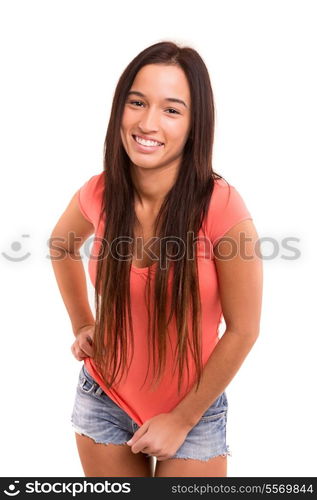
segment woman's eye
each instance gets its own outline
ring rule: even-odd
[[[140,103],[140,101],[129,101],[130,104]],[[141,102],[141,104],[142,104],[142,103]]]
[[[171,113],[174,114],[180,114],[178,111],[172,108],[169,108],[169,110],[171,110],[175,112],[176,113]]]
[[[168,113],[171,114],[181,114],[178,111],[173,108],[168,108],[169,111],[173,111],[173,113]],[[130,104],[144,104],[140,101],[129,101]],[[139,107],[138,105],[137,107]]]

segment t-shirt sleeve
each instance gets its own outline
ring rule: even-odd
[[[99,221],[101,211],[103,188],[103,172],[93,176],[89,179],[79,188],[77,197],[80,210],[85,218],[94,225],[95,228],[97,228]]]
[[[211,243],[215,246],[221,237],[222,237],[233,227],[240,222],[246,219],[253,219],[251,214],[244,200],[236,188],[222,179],[215,181],[214,188],[209,207],[207,221],[207,230]]]

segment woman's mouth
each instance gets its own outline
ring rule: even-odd
[[[136,149],[141,152],[148,153],[158,150],[164,147],[164,144],[155,143],[154,141],[147,141],[142,139],[135,135],[132,135]]]

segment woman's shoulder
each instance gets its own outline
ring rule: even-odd
[[[88,197],[91,201],[96,199],[96,194],[100,194],[104,186],[104,171],[101,172],[96,174],[95,174],[86,180],[86,182],[81,186],[80,191],[82,197],[87,199]]]
[[[230,189],[228,188],[233,186],[224,178],[214,178],[214,189],[221,189],[225,188],[226,189]]]
[[[96,226],[98,222],[101,211],[103,195],[104,185],[104,172],[102,171],[92,176],[81,186],[79,190],[78,195],[79,206],[84,215]]]
[[[213,208],[222,204],[226,200],[227,200],[230,195],[232,190],[235,190],[235,187],[225,179],[223,178],[214,178],[212,194],[210,201],[210,208]]]
[[[87,182],[91,187],[92,188],[96,189],[101,188],[104,186],[105,172],[103,171],[96,174],[89,178]]]
[[[223,178],[218,179],[214,179],[214,186],[208,210],[206,223],[207,229],[212,241],[215,241],[236,223],[246,218],[253,218],[244,199],[236,187]]]
[[[221,187],[226,186],[228,185],[228,181],[225,180],[225,178],[213,178],[214,182],[216,185]]]

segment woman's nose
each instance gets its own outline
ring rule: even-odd
[[[140,127],[145,133],[147,129],[148,130],[154,131],[159,129],[159,118],[157,113],[153,110],[148,110],[150,111],[144,111],[144,112],[141,119],[139,123]]]

